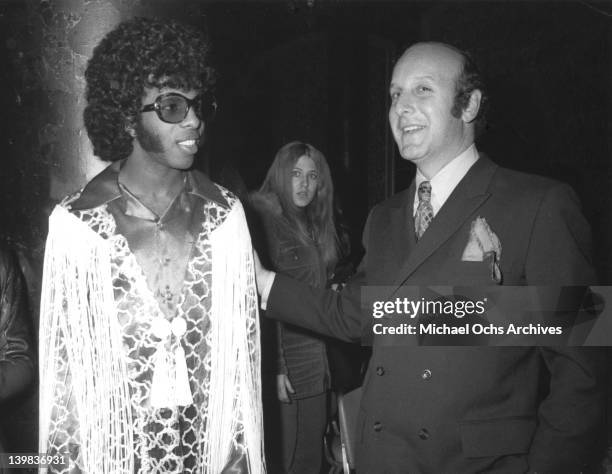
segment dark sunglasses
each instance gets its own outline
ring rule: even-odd
[[[198,119],[208,122],[214,118],[217,108],[217,104],[215,98],[210,94],[197,95],[194,99],[189,99],[181,94],[174,92],[168,92],[158,96],[153,103],[144,105],[140,112],[146,112],[155,111],[160,119],[164,122],[174,124],[182,122],[187,116],[192,107]]]

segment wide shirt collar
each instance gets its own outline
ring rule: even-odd
[[[229,207],[220,190],[207,176],[196,170],[184,171],[185,186],[182,191],[175,199],[164,216],[158,216],[150,210],[132,193],[119,183],[119,172],[125,160],[113,162],[86,185],[78,199],[70,205],[73,210],[91,209],[115,201],[119,204],[123,212],[127,215],[157,222],[162,217],[166,220],[168,212],[178,204],[182,208],[189,200],[189,196],[194,196],[204,200],[210,200],[225,208]]]

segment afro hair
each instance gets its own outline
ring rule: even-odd
[[[213,90],[215,79],[215,70],[209,66],[210,45],[203,33],[192,27],[173,20],[157,20],[138,17],[122,23],[104,37],[94,50],[85,72],[87,84],[87,105],[84,112],[84,121],[95,155],[106,161],[114,161],[126,158],[132,151],[133,138],[127,131],[127,126],[133,126],[140,111],[145,88],[160,88],[165,87],[187,90],[198,90],[205,93]]]

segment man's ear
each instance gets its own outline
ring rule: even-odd
[[[125,121],[124,129],[132,138],[136,138],[136,134],[134,120],[128,117]]]
[[[470,98],[467,105],[462,112],[461,119],[466,123],[470,123],[477,117],[480,106],[481,100],[482,95],[480,90],[476,89],[471,92]]]

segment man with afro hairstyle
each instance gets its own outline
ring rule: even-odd
[[[65,464],[52,467],[54,471],[100,473],[264,473],[258,318],[251,245],[243,210],[236,196],[191,168],[207,123],[216,107],[213,97],[214,71],[209,65],[210,44],[200,31],[177,22],[136,18],[121,24],[107,35],[94,50],[86,71],[87,89],[84,121],[96,155],[111,164],[79,191],[63,200],[50,216],[41,307],[41,333],[40,452],[68,455]]]

